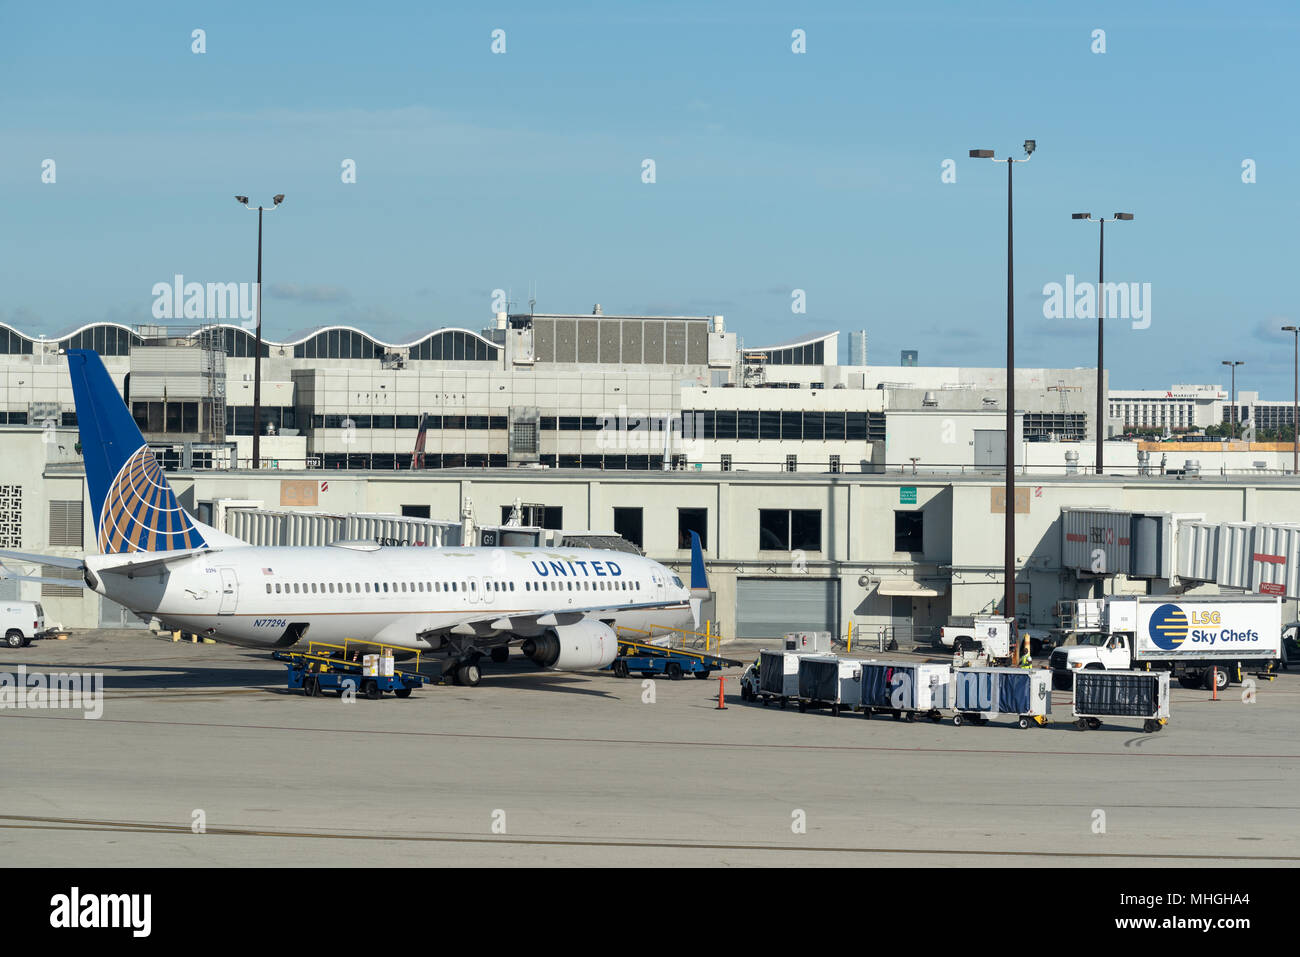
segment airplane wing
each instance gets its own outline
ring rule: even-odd
[[[196,549],[178,550],[167,552],[134,552],[102,556],[96,556],[108,560],[103,563],[95,561],[91,569],[97,572],[132,575],[145,571],[168,567],[186,562],[201,554],[209,554],[221,551],[221,549],[204,547]]]
[[[206,547],[197,549],[178,550],[167,552],[140,552],[91,556],[91,571],[97,573],[125,574],[129,576],[186,562],[198,555],[221,550]],[[0,550],[0,558],[21,564],[31,564],[76,570],[84,573],[88,567],[85,559],[6,550]],[[83,579],[58,579],[32,575],[23,575],[10,572],[0,561],[0,578],[4,578],[70,587],[85,587]]]
[[[67,587],[86,587],[84,581],[79,578],[60,579],[29,575],[22,575],[9,572],[4,566],[0,564],[0,580],[8,580],[25,581]]]
[[[204,548],[177,550],[165,552],[135,552],[107,555],[91,555],[93,570],[100,572],[132,573],[153,568],[164,567],[184,562],[200,554],[216,552],[221,549]],[[21,564],[35,564],[83,571],[88,564],[84,558],[45,555],[18,551],[0,550],[0,559],[8,559]]]
[[[64,556],[52,556],[18,551],[0,550],[0,559],[10,559],[16,562],[26,564],[36,564],[75,569],[80,570],[84,568],[84,559]]]
[[[524,633],[551,626],[572,624],[589,617],[598,617],[602,613],[612,614],[627,611],[680,607],[683,603],[679,601],[662,601],[559,608],[550,610],[512,613],[502,612],[478,615],[467,615],[459,621],[444,623],[434,628],[425,629],[417,633],[418,637],[425,638],[446,634],[474,637],[487,637],[504,632]]]

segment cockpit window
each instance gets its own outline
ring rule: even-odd
[[[684,587],[682,580],[678,576],[674,575],[673,578],[673,582],[678,588]]]

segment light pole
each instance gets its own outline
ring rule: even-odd
[[[1096,435],[1095,474],[1103,474],[1104,436],[1104,425],[1106,420],[1103,414],[1103,403],[1106,398],[1103,387],[1104,349],[1104,227],[1107,222],[1130,221],[1134,219],[1134,214],[1118,212],[1109,220],[1103,218],[1094,220],[1090,213],[1073,213],[1071,219],[1095,222],[1100,226],[1099,271],[1099,278],[1097,290],[1098,324],[1096,419],[1095,425]]]
[[[262,311],[261,307],[262,291],[262,239],[263,211],[265,207],[259,205],[256,209],[258,213],[257,291],[257,303],[253,418],[252,468],[256,470],[260,467],[260,365],[262,347]],[[275,194],[272,209],[278,208],[284,199],[284,194]],[[254,208],[248,206],[248,197],[240,195],[234,198],[248,210]]]
[[[1007,348],[1006,371],[1006,443],[1004,551],[1004,617],[1016,619],[1015,594],[1015,482],[1014,463],[1015,459],[1014,344],[1013,239],[1013,206],[1012,173],[1015,163],[1028,162],[1036,148],[1036,140],[1025,140],[1024,145],[1025,159],[1016,159],[1010,156],[1003,160],[996,160],[993,150],[973,149],[969,151],[970,158],[983,158],[1007,163]],[[1019,658],[1018,648],[1014,657]]]
[[[1231,437],[1235,440],[1236,436],[1237,426],[1236,393],[1235,384],[1235,371],[1236,367],[1244,364],[1244,361],[1234,361],[1224,360],[1220,363],[1231,368]]]
[[[1293,439],[1293,474],[1300,474],[1300,327],[1292,325],[1282,326],[1280,331],[1289,331],[1293,333],[1295,357],[1293,367],[1293,417],[1292,421]]]

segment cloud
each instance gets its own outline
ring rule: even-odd
[[[1033,338],[1041,338],[1096,339],[1096,320],[1044,319],[1035,323],[1024,331]],[[1021,332],[1020,322],[1017,322],[1017,333]],[[1113,327],[1108,323],[1108,330]]]
[[[1276,317],[1256,321],[1252,328],[1252,337],[1260,341],[1272,345],[1291,343],[1294,333],[1280,331],[1282,325],[1300,325],[1294,318]]]
[[[267,286],[267,295],[272,299],[289,300],[312,304],[334,304],[351,302],[351,294],[343,287],[316,284],[302,285],[295,283],[275,283]]]

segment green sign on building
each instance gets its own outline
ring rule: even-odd
[[[917,504],[917,488],[913,486],[904,486],[900,488],[900,504]]]

